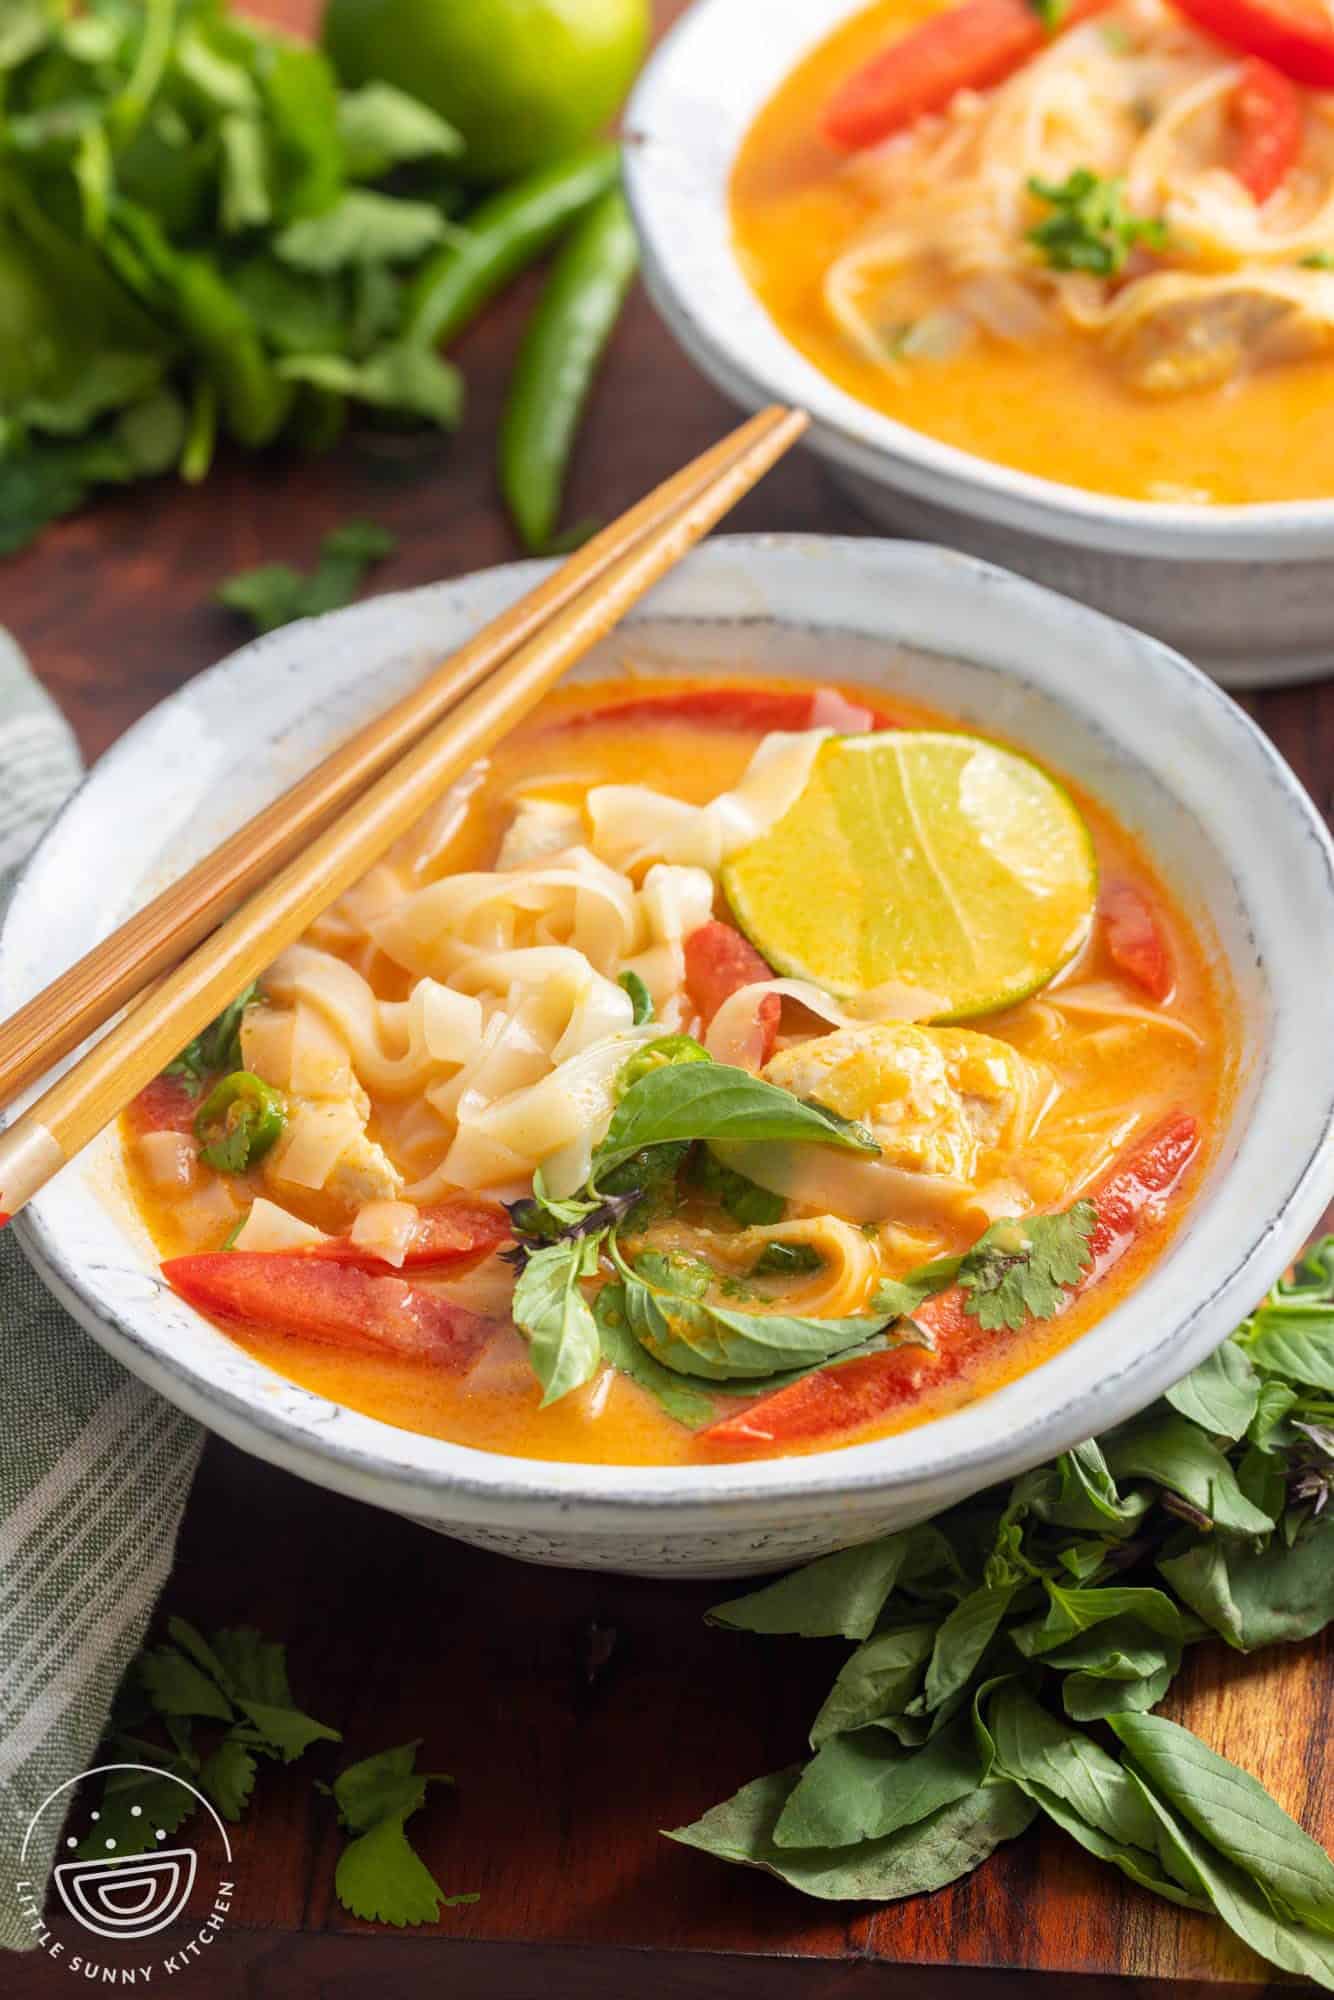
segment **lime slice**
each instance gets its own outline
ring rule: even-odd
[[[780,821],[726,865],[722,883],[740,926],[775,968],[848,998],[893,981],[920,988],[941,999],[935,1020],[960,1020],[1013,1005],[1048,982],[1077,952],[1090,931],[1097,886],[1096,862],[1089,830],[1069,794],[1026,757],[960,732],[892,731],[831,739],[821,750],[801,795]]]

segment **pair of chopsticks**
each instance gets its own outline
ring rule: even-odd
[[[221,845],[0,1027],[0,1108],[128,1003],[139,1002],[0,1136],[0,1225],[9,1220],[293,940],[375,862],[453,780],[508,732],[576,661],[757,482],[807,428],[805,413],[775,405],[753,418],[650,493],[476,636],[422,684]]]

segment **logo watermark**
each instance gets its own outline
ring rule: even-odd
[[[20,1852],[17,1898],[42,1949],[74,1976],[124,1985],[152,1985],[186,1970],[217,1939],[229,1913],[233,1894],[232,1853],[226,1826],[208,1799],[190,1783],[154,1766],[119,1763],[100,1766],[67,1781],[50,1793],[30,1820]],[[70,1853],[52,1871],[56,1900],[85,1936],[124,1945],[143,1945],[183,1918],[197,1882],[205,1894],[196,1900],[197,1929],[167,1951],[151,1946],[132,1957],[118,1950],[111,1961],[93,1953],[80,1935],[61,1937],[51,1928],[43,1911],[43,1884],[24,1875],[30,1849],[46,1815],[64,1816],[69,1790],[93,1778],[137,1772],[152,1783],[154,1796],[161,1802],[161,1786],[175,1786],[188,1796],[158,1814],[178,1825],[199,1806],[209,1816],[196,1843],[168,1845],[168,1829],[154,1824],[151,1805],[130,1804],[136,1852],[117,1853],[118,1842],[100,1811],[90,1810],[85,1834],[68,1831],[63,1844]]]

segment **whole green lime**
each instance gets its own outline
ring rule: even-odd
[[[463,170],[477,180],[499,181],[541,166],[580,145],[607,122],[619,106],[643,56],[649,31],[649,0],[327,0],[321,39],[344,84],[353,87],[378,78],[417,96],[459,129],[468,144]]]

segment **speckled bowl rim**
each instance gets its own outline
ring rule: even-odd
[[[400,1430],[285,1383],[170,1295],[136,1246],[132,1273],[145,1295],[119,1305],[107,1296],[107,1272],[71,1255],[59,1225],[59,1179],[13,1225],[34,1265],[73,1314],[109,1352],[190,1414],[245,1448],[327,1486],[439,1524],[613,1526],[626,1536],[696,1524],[797,1521],[818,1507],[872,1493],[906,1497],[924,1513],[936,1497],[981,1488],[1132,1414],[1209,1353],[1291,1259],[1318,1219],[1334,1178],[1334,1044],[1314,1026],[1300,1050],[1279,1039],[1263,1055],[1269,1138],[1282,1091],[1307,1137],[1289,1168],[1270,1164],[1262,1197],[1249,1197],[1244,1183],[1257,1164],[1256,1117],[1236,1137],[1236,1157],[1213,1173],[1180,1234],[1131,1297],[1100,1322],[1097,1349],[1078,1342],[1015,1383],[946,1418],[896,1437],[815,1456],[702,1467],[606,1467],[505,1457]],[[1334,846],[1299,781],[1251,721],[1220,689],[1162,644],[987,563],[924,545],[853,538],[772,535],[718,538],[698,551],[642,607],[649,618],[744,621],[766,587],[798,593],[817,571],[828,588],[871,587],[880,605],[872,638],[955,652],[946,628],[976,611],[1002,654],[1022,628],[1101,668],[1062,685],[1058,668],[982,662],[986,671],[1063,703],[1133,763],[1124,730],[1178,741],[1186,721],[1229,773],[1219,812],[1239,810],[1274,843],[1263,865],[1242,849],[1254,913],[1265,870],[1309,880],[1321,904],[1284,919],[1282,976],[1334,983]],[[230,655],[151,712],[105,754],[28,862],[0,933],[0,1011],[24,998],[14,969],[24,938],[40,932],[49,877],[86,846],[117,797],[143,799],[156,719],[204,700],[244,714],[284,672],[327,678],[351,652],[366,670],[406,642],[399,630],[438,610],[476,622],[533,582],[544,566],[524,563],[376,600],[274,633]],[[218,1350],[242,1361],[243,1393],[203,1363]],[[1214,1248],[1206,1287],[1186,1278],[1186,1261],[1204,1240]],[[203,1354],[170,1346],[170,1323],[213,1336]],[[819,633],[869,629],[841,619],[779,619]],[[1134,718],[1116,731],[1096,720],[1100,706]],[[1190,1306],[1163,1310],[1184,1280]],[[1162,1310],[1158,1332],[1142,1330]]]
[[[757,33],[754,0],[696,0],[649,59],[627,107],[625,184],[643,252],[645,279],[655,304],[689,355],[726,393],[752,408],[776,400],[799,405],[811,413],[813,448],[863,476],[960,512],[1069,544],[1158,559],[1299,561],[1334,552],[1334,499],[1207,505],[1143,501],[1095,493],[995,463],[932,438],[873,409],[830,380],[782,334],[746,280],[732,246],[726,184],[739,144],[762,106],[801,58],[865,5],[867,0],[764,0],[763,33]]]

